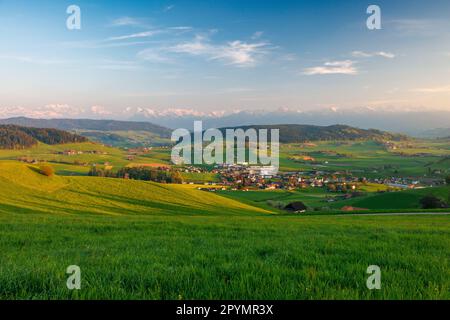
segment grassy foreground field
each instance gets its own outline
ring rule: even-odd
[[[87,177],[45,177],[26,165],[10,162],[0,162],[0,299],[305,299],[450,299],[450,216],[282,216],[230,199],[184,186],[159,185],[147,182]],[[70,292],[66,287],[66,267],[77,264],[82,269],[82,290]],[[379,265],[382,272],[382,290],[372,292],[366,288],[366,270],[369,265]]]
[[[449,251],[450,245],[450,220],[446,216],[370,217],[282,217],[241,216],[121,216],[117,217],[93,216],[72,216],[2,213],[0,217],[1,248],[0,281],[0,299],[314,299],[449,299],[450,281]],[[382,272],[382,290],[372,292],[366,288],[366,268],[373,264],[380,265]],[[80,266],[82,271],[82,289],[78,291],[67,291],[65,268],[74,264]]]

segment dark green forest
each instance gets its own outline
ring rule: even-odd
[[[88,139],[84,137],[64,131],[55,129],[32,128],[28,127],[23,127],[12,125],[0,125],[0,149],[22,149],[31,147],[40,142],[51,145],[70,143],[86,142]]]

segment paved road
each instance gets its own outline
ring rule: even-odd
[[[390,216],[409,215],[450,215],[450,212],[412,212],[410,213],[404,212],[402,213],[369,213],[363,214],[359,213],[351,213],[339,215],[337,216]]]

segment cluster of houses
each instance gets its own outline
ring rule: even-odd
[[[82,150],[66,150],[62,151],[56,152],[56,154],[61,155],[72,156],[76,155],[89,154],[103,155],[107,155],[107,152],[96,150],[80,151]]]
[[[138,156],[147,154],[152,151],[152,147],[138,147],[136,148],[124,148],[125,151],[127,151],[126,159],[129,161],[132,161]]]
[[[413,179],[392,177],[380,179],[376,178],[371,179],[358,177],[351,175],[344,171],[340,172],[336,171],[332,172],[312,170],[313,171],[291,172],[277,172],[273,167],[255,166],[251,166],[244,164],[230,165],[225,164],[221,165],[217,165],[211,170],[194,166],[187,166],[182,169],[185,172],[205,173],[207,172],[216,174],[220,177],[217,183],[208,182],[203,184],[212,186],[212,191],[216,191],[215,184],[233,190],[243,190],[258,189],[273,190],[278,189],[291,190],[309,188],[326,188],[332,192],[356,192],[360,183],[371,183],[382,184],[393,189],[412,189],[423,188],[423,184],[418,181]],[[432,185],[438,183],[433,180]]]
[[[310,188],[322,188],[332,184],[336,186],[333,191],[343,191],[349,189],[355,190],[359,178],[345,176],[333,177],[313,171],[309,172],[283,172],[272,175],[262,175],[256,172],[246,171],[238,173],[236,172],[226,174],[224,184],[242,188],[253,188],[270,190],[281,189],[290,190]]]

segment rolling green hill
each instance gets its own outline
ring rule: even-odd
[[[448,216],[407,216],[399,217],[353,216],[295,216],[271,215],[266,211],[190,187],[165,185],[136,181],[87,177],[44,177],[31,166],[6,161],[0,161],[0,299],[448,299],[450,286],[448,265],[450,221]],[[383,273],[383,290],[368,290],[365,285],[367,277],[366,268],[373,264],[379,265]],[[66,285],[68,265],[79,265],[82,271],[82,290],[68,291]]]
[[[102,143],[120,147],[125,147],[144,146],[166,144],[170,143],[170,138],[172,130],[147,122],[127,121],[105,120],[81,119],[36,119],[24,117],[15,117],[17,118],[0,119],[0,124],[7,125],[14,125],[26,127],[43,128],[53,128],[73,132],[90,139]]]
[[[381,141],[392,140],[405,140],[409,137],[398,134],[394,134],[387,132],[374,129],[361,129],[345,125],[320,126],[310,125],[286,124],[282,125],[265,125],[243,126],[219,129],[223,132],[227,129],[241,129],[245,130],[253,128],[257,130],[262,129],[268,129],[270,134],[270,129],[280,129],[279,135],[281,143],[294,143],[312,141],[323,141],[346,140],[377,140]]]
[[[244,192],[227,192],[219,193],[199,191],[195,185],[171,185],[140,181],[80,176],[43,176],[37,166],[14,161],[18,156],[47,161],[64,175],[90,168],[74,162],[105,163],[118,167],[131,164],[125,151],[89,142],[64,145],[49,145],[40,143],[26,150],[0,150],[0,299],[271,299],[450,299],[449,261],[450,247],[450,218],[443,215],[414,216],[294,215],[275,214],[275,209],[266,204],[267,200],[284,201],[304,200],[309,204],[321,206],[325,196],[322,190],[314,189],[290,193],[282,191]],[[360,207],[387,202],[389,207],[414,206],[421,193],[428,194],[429,189],[375,195],[339,202],[339,208],[348,203]],[[68,265],[79,265],[82,271],[82,291],[69,291],[66,286]],[[150,153],[136,156],[132,163],[168,162],[168,148],[153,148]],[[382,290],[367,290],[367,267],[374,264],[379,265],[382,271]],[[385,152],[375,143],[338,146],[342,152]],[[85,152],[74,155],[60,154],[67,148]],[[432,191],[443,197],[448,189],[435,187]]]
[[[162,136],[170,137],[171,130],[148,122],[123,121],[111,120],[76,119],[37,119],[22,117],[16,117],[18,118],[0,119],[0,124],[6,124],[39,128],[54,128],[62,130],[87,130],[110,131],[145,131],[157,133]]]
[[[223,198],[214,194],[201,191],[190,185],[165,185],[141,181],[87,177],[47,177],[39,173],[38,168],[30,165],[7,161],[0,161],[0,211],[5,212],[13,211],[27,213],[80,214],[102,214],[109,215],[144,214],[232,214],[259,213],[264,214],[269,212],[232,200]]]
[[[429,188],[386,193],[376,194],[363,198],[357,198],[340,202],[338,206],[350,205],[356,207],[376,210],[381,209],[393,210],[398,209],[420,209],[420,199],[428,195],[433,195],[442,199],[448,203],[450,200],[450,187],[446,186],[445,187]]]

